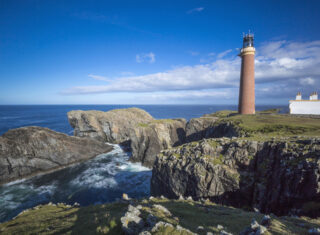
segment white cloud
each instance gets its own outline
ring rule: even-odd
[[[146,53],[138,54],[136,56],[136,62],[139,63],[145,62],[154,63],[155,61],[155,54],[152,52],[148,53]]]
[[[105,81],[110,81],[112,80],[108,78],[103,76],[91,74],[90,74],[87,76],[96,80]]]
[[[169,92],[153,94],[150,95],[150,98],[155,99],[165,100],[172,99],[190,99],[209,98],[230,98],[230,94],[229,90],[218,91],[210,90],[205,90],[201,91],[181,91]]]
[[[218,54],[217,57],[219,59],[223,58],[224,57],[231,52],[232,52],[232,49],[229,49],[225,51]]]
[[[305,78],[300,79],[300,84],[303,85],[314,85],[315,84],[315,80],[313,78],[309,77]]]
[[[241,61],[239,57],[234,56],[224,59],[218,59],[212,63],[208,63],[191,66],[183,66],[174,68],[164,72],[154,73],[138,76],[129,76],[116,78],[103,86],[90,86],[74,87],[64,91],[63,94],[81,94],[104,93],[122,92],[139,93],[174,92],[179,92],[179,95],[170,94],[171,99],[178,99],[183,94],[192,93],[194,98],[198,94],[208,95],[208,90],[210,90],[210,94],[226,89],[225,92],[230,92],[233,94],[237,91],[239,84],[240,71]],[[257,97],[288,97],[300,90],[306,84],[310,86],[304,89],[315,88],[320,88],[320,41],[306,42],[302,43],[281,41],[266,43],[257,48],[257,54],[255,62],[255,70],[257,89]],[[312,92],[308,90],[303,92]]]
[[[197,7],[199,8],[194,8],[188,11],[187,10],[187,14],[190,14],[203,11],[204,9],[204,7]]]

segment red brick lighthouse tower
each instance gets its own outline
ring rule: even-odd
[[[254,35],[249,33],[249,34],[244,35],[243,40],[243,47],[239,55],[242,59],[241,69],[240,82],[239,101],[238,112],[241,114],[255,114],[255,88],[254,65],[254,58],[255,52],[254,43]]]

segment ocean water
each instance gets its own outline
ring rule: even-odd
[[[123,151],[118,145],[114,145],[114,150],[108,153],[99,155],[92,159],[52,173],[40,175],[27,179],[16,181],[0,186],[0,222],[8,220],[15,216],[24,210],[35,206],[39,204],[44,204],[50,202],[56,203],[61,202],[72,204],[76,202],[83,206],[91,204],[96,204],[114,201],[121,197],[123,193],[127,193],[130,197],[139,198],[150,196],[150,188],[151,170],[142,166],[138,163],[132,163],[128,161],[130,154]],[[147,111],[154,117],[158,119],[165,118],[177,118],[182,117],[188,120],[195,117],[199,117],[204,114],[227,109],[236,110],[237,106],[201,105],[31,105],[21,106],[16,105],[12,106],[0,106],[0,135],[11,129],[26,126],[40,126],[48,128],[71,135],[73,131],[67,120],[67,112],[73,110],[97,110],[106,111],[117,108],[139,107]],[[257,110],[263,110],[271,108],[281,108],[283,112],[287,112],[287,107],[283,106],[256,106]]]

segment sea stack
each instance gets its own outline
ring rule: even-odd
[[[239,97],[239,101],[238,112],[241,114],[255,114],[255,88],[254,65],[254,57],[255,53],[254,42],[254,35],[249,33],[243,36],[243,47],[240,52],[239,56],[240,56],[242,60],[241,67],[240,84]]]

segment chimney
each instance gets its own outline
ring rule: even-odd
[[[301,92],[298,92],[296,96],[296,100],[302,100],[302,97]]]
[[[316,92],[314,92],[314,100],[318,100],[318,93]]]

